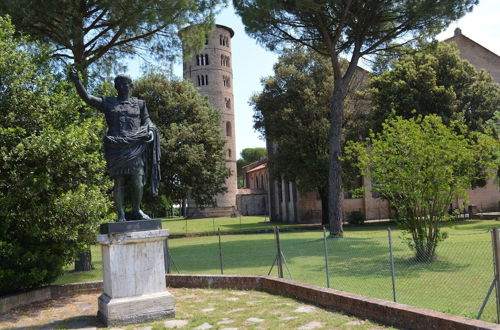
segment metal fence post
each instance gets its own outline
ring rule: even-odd
[[[499,229],[493,229],[492,232],[493,251],[494,265],[495,276],[496,288],[496,296],[497,318],[497,323],[500,323],[500,284],[499,279],[500,281],[500,250],[499,233]]]
[[[278,273],[279,278],[284,278],[283,273],[283,264],[281,248],[280,244],[279,231],[279,227],[275,226],[274,229],[275,236],[276,242],[277,255]]]
[[[223,259],[222,254],[221,241],[221,237],[220,228],[218,228],[218,233],[219,251],[219,255],[220,267],[221,275],[223,275]]]
[[[327,288],[330,288],[329,268],[328,260],[327,241],[326,229],[327,228],[323,227],[323,234],[324,246],[325,262],[326,274]]]
[[[391,272],[392,284],[393,302],[397,302],[396,292],[395,273],[394,261],[393,250],[392,237],[392,233],[390,228],[388,228],[389,251],[390,253],[390,262]]]

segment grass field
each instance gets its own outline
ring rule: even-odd
[[[233,233],[253,231],[260,231],[271,230],[276,224],[269,222],[268,217],[258,216],[244,216],[232,218],[228,217],[197,219],[185,219],[177,217],[173,218],[167,218],[162,220],[162,226],[170,230],[171,235],[191,235],[195,234],[200,235],[214,235],[219,229],[223,233]],[[288,224],[279,225],[282,228],[295,228],[300,227],[300,225]]]
[[[398,302],[475,318],[493,278],[490,229],[500,224],[494,221],[468,221],[446,225],[443,229],[450,235],[438,248],[437,261],[430,263],[415,262],[412,252],[402,240],[400,231],[392,225],[392,232],[395,268],[396,293]],[[346,227],[345,239],[327,239],[330,282],[332,288],[392,301],[392,290],[387,227],[388,223]],[[285,277],[326,287],[323,232],[319,230],[281,232],[282,249],[286,259]],[[228,234],[221,236],[224,274],[244,274],[267,275],[275,258],[275,239],[272,233]],[[171,239],[169,245],[173,263],[171,272],[213,274],[220,273],[218,236],[201,236]],[[65,283],[101,279],[100,249],[92,249],[96,270],[88,273],[67,273],[55,283]],[[243,218],[241,230],[253,230],[268,229],[273,225],[261,218],[249,219]],[[201,233],[213,232],[212,219],[188,220],[188,230],[192,224],[193,232],[199,227]],[[239,231],[239,218],[214,220],[224,233],[233,230]],[[180,233],[183,229],[182,220],[168,220],[163,223],[164,228],[170,228],[172,233]],[[492,296],[481,319],[495,321],[495,308]],[[271,274],[277,277],[277,270],[275,266]]]

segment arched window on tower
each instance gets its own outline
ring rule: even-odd
[[[196,55],[196,64],[199,66],[204,66],[209,64],[209,61],[208,54],[200,54]]]
[[[225,107],[229,109],[231,108],[231,99],[229,98],[225,98]]]
[[[232,153],[231,149],[228,149],[228,158],[231,158],[232,157]]]
[[[198,86],[201,86],[208,85],[208,75],[198,75],[197,78],[198,82]]]
[[[230,121],[227,121],[226,124],[226,136],[232,136],[232,126]]]
[[[220,45],[223,45],[223,37],[224,36],[220,35]]]

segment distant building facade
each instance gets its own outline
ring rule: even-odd
[[[236,197],[238,210],[241,215],[267,215],[269,206],[269,178],[267,168],[267,160],[260,160],[243,167],[242,169],[245,175],[245,187],[241,189],[238,189],[238,193]]]
[[[455,43],[459,51],[462,58],[468,61],[477,69],[484,69],[490,74],[495,82],[500,83],[500,56],[462,34],[462,29],[456,28],[454,32],[454,36],[443,41],[449,43]]]
[[[234,35],[234,31],[229,27],[221,25],[216,25],[214,31],[207,38],[204,48],[193,56],[189,61],[183,64],[183,76],[199,89],[220,112],[221,116],[220,121],[221,133],[226,142],[226,165],[231,171],[231,175],[226,181],[227,192],[214,197],[216,201],[217,207],[201,208],[189,199],[186,211],[186,217],[208,217],[229,216],[235,212],[236,208],[237,181],[236,162],[235,125],[233,90],[233,78],[231,62],[231,39]]]

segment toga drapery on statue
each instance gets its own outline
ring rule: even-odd
[[[145,220],[150,219],[140,208],[147,171],[151,167],[151,184],[153,195],[157,195],[160,176],[160,157],[159,134],[149,117],[145,102],[134,97],[130,97],[130,90],[132,86],[132,80],[127,76],[120,75],[115,78],[115,87],[118,93],[118,97],[108,97],[102,98],[89,95],[81,83],[75,70],[70,70],[70,77],[74,82],[79,95],[86,103],[104,113],[108,128],[107,134],[103,139],[108,174],[114,179],[114,200],[118,215],[117,221],[125,221],[124,201],[125,181],[130,180],[132,189],[131,196],[132,207],[131,220]]]

